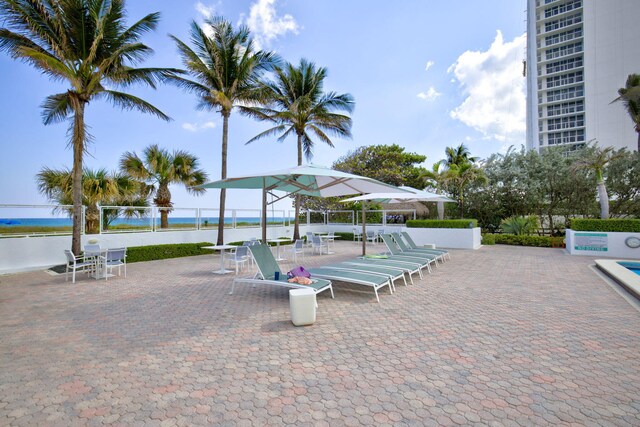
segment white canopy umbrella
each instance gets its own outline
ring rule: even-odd
[[[285,195],[276,198],[270,202],[273,203],[289,195],[303,195],[319,197],[330,197],[357,194],[380,192],[407,192],[394,186],[366,177],[339,171],[324,167],[313,165],[303,165],[277,171],[267,172],[215,181],[198,186],[200,188],[224,188],[263,189],[262,212],[262,240],[266,243],[266,229],[267,223],[266,218],[267,194],[273,191],[283,191]],[[363,241],[363,255],[365,250],[365,246]]]
[[[400,186],[399,189],[403,190],[403,192],[390,192],[370,193],[342,200],[342,202],[351,202],[367,200],[368,201],[375,201],[381,203],[403,203],[423,201],[438,202],[454,202],[454,200],[442,195],[406,186]]]
[[[362,202],[363,229],[362,234],[362,240],[365,241],[366,229],[365,206],[365,201],[373,201],[381,203],[403,203],[425,201],[438,202],[438,204],[446,202],[455,202],[455,201],[445,196],[439,194],[413,188],[406,186],[400,186],[401,192],[387,192],[371,193],[345,199],[341,201],[345,203],[350,202]]]

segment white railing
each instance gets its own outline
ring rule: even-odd
[[[118,206],[100,206],[99,211],[99,226],[95,233],[85,230],[86,218],[86,206],[82,209],[82,234],[113,234],[203,230],[217,230],[219,217],[217,209],[205,208],[183,208],[175,207],[169,208]],[[72,205],[32,205],[0,204],[0,238],[63,235],[71,234],[72,221],[70,216]],[[301,211],[300,224],[308,226],[355,226],[361,224],[361,211],[337,210],[333,211]],[[228,209],[225,218],[225,229],[257,228],[261,226],[261,211],[256,209]],[[416,210],[377,210],[367,212],[367,223],[372,225],[403,224],[409,219],[416,217]],[[267,214],[267,227],[293,227],[295,211],[268,209]],[[168,220],[167,227],[162,228],[161,219],[163,211],[168,211]],[[372,222],[370,218],[374,218],[373,214],[382,221]],[[43,211],[49,211],[44,216]]]

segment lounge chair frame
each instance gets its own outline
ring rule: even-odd
[[[250,246],[249,249],[255,261],[258,271],[251,277],[238,277],[234,279],[229,295],[233,294],[236,283],[243,283],[252,284],[254,287],[259,284],[298,289],[302,288],[307,289],[313,289],[316,294],[329,290],[332,298],[335,298],[331,281],[319,279],[314,283],[310,285],[305,285],[288,282],[287,274],[281,271],[268,245],[259,244]],[[278,271],[280,278],[275,281],[275,272]]]

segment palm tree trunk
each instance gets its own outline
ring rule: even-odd
[[[609,219],[609,201],[604,179],[600,178],[598,180],[597,187],[600,206],[601,212],[601,216],[600,214],[601,219]]]
[[[293,239],[294,241],[300,238],[300,229],[299,231],[300,223],[299,218],[301,201],[299,196],[296,195],[294,198],[295,200],[295,215],[294,230]],[[302,134],[297,134],[297,142],[298,166],[302,166]]]
[[[82,188],[83,162],[85,130],[84,119],[85,102],[78,100],[74,106],[74,119],[72,139],[73,151],[72,186],[73,212],[72,244],[71,249],[74,254],[79,255],[81,248],[82,209],[82,199],[83,195]]]
[[[437,208],[438,218],[439,220],[443,220],[444,218],[444,202],[437,202]]]
[[[98,207],[95,203],[92,203],[87,206],[85,213],[85,232],[88,234],[99,234],[99,229],[100,211]]]
[[[227,154],[228,132],[228,122],[230,113],[226,112],[223,112],[223,122],[222,143],[221,156],[222,160],[221,169],[221,179],[226,179],[227,175]],[[219,218],[217,240],[217,245],[224,245],[224,226],[226,193],[226,189],[220,189],[220,197]]]

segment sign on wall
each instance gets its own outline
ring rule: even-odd
[[[604,252],[608,252],[608,233],[584,233],[576,232],[574,235],[574,249],[577,250],[589,251]]]

